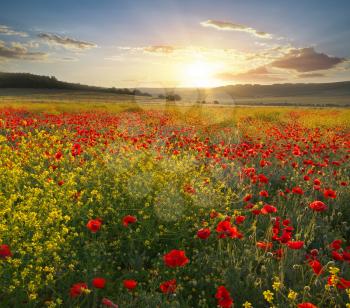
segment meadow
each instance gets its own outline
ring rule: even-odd
[[[66,100],[54,102],[1,102],[0,110],[0,307],[237,307],[294,307],[303,308],[350,307],[350,167],[350,109],[335,108],[238,107],[173,104],[69,102],[69,95]]]

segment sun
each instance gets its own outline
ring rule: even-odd
[[[214,87],[219,85],[219,81],[215,77],[216,72],[217,74],[218,68],[218,64],[209,62],[202,60],[198,60],[184,65],[183,76],[184,74],[183,82],[185,86],[192,87]]]

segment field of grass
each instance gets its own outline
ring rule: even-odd
[[[59,95],[55,99],[47,93],[19,100],[9,93],[8,97],[1,96],[0,108],[0,307],[225,307],[257,307],[340,308],[350,306],[350,190],[350,110],[339,108],[244,107],[149,103],[142,101],[112,103],[106,96],[95,102],[94,97]]]

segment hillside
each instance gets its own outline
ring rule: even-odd
[[[88,91],[106,93],[123,94],[130,95],[147,96],[151,96],[150,94],[142,92],[136,89],[134,90],[129,89],[111,88],[98,87],[60,81],[53,76],[46,76],[36,75],[28,73],[8,73],[0,72],[0,88],[15,88],[38,89],[50,89],[69,90]]]

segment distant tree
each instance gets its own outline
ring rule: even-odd
[[[166,96],[166,100],[170,102],[173,101],[173,102],[176,101],[180,101],[182,99],[180,95],[176,94],[169,94]]]

